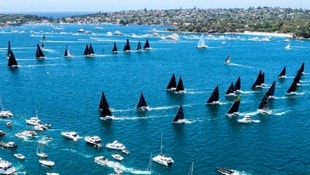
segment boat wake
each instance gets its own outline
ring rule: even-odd
[[[253,116],[259,114],[259,112],[257,111],[253,112],[241,113],[239,113],[239,116]]]
[[[242,67],[249,68],[254,68],[254,67],[240,64],[232,63],[231,63],[227,65],[234,66]]]
[[[235,172],[231,175],[253,175],[251,173],[247,173],[243,171],[239,171],[235,170]]]
[[[142,170],[137,170],[133,168],[130,168],[126,167],[123,165],[117,162],[112,161],[108,161],[106,165],[107,167],[114,168],[118,168],[122,170],[124,172],[126,172],[134,174],[151,174],[151,172],[150,171]]]
[[[52,49],[48,49],[44,48],[42,50],[46,52],[52,53],[56,52],[56,51]]]
[[[92,155],[83,154],[73,149],[61,149],[64,151],[71,152],[75,154],[79,155],[86,158],[90,158],[94,156]]]
[[[59,64],[44,64],[40,65],[22,65],[18,67],[21,67],[26,68],[39,67],[47,67],[47,66],[51,67],[55,66],[59,66]]]
[[[273,111],[275,112],[271,114],[273,115],[278,116],[281,116],[286,114],[290,112],[290,110],[286,110],[288,111]]]
[[[174,108],[178,108],[180,106],[165,106],[163,107],[159,107],[149,108],[149,111],[156,110],[165,110]],[[185,106],[187,105],[182,105]],[[187,106],[189,106],[188,104]]]

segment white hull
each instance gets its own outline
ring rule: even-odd
[[[21,160],[25,159],[25,156],[22,154],[20,153],[16,153],[18,154],[14,154],[14,158],[15,156],[16,158]]]
[[[61,136],[62,135],[66,138],[71,139],[75,141],[79,140],[80,139],[79,135],[75,132],[61,132]]]
[[[12,168],[12,164],[9,162],[5,160],[0,160],[0,174],[7,175],[13,174],[17,171],[16,170],[13,166]]]
[[[45,166],[49,166],[50,167],[55,165],[55,162],[48,160],[39,160],[40,163]]]
[[[159,155],[156,156],[152,158],[153,161],[159,164],[167,166],[171,166],[174,162],[172,158],[170,157],[168,157],[164,155],[159,154]]]
[[[114,141],[114,142],[106,144],[106,148],[110,149],[119,150],[123,150],[127,148],[122,144],[117,141]]]
[[[98,156],[96,157],[95,158],[95,162],[102,165],[105,165],[109,162],[108,159],[107,159],[103,156]]]

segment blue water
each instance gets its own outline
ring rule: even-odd
[[[152,162],[153,174],[187,174],[194,161],[194,174],[217,174],[216,167],[225,167],[237,170],[239,174],[274,174],[278,175],[295,174],[310,174],[309,156],[310,148],[309,96],[310,92],[309,66],[310,42],[291,39],[291,50],[285,50],[286,42],[284,37],[270,37],[268,42],[262,42],[263,36],[239,35],[213,35],[207,36],[208,49],[202,50],[195,49],[200,35],[191,33],[179,34],[180,41],[164,41],[159,37],[168,35],[161,26],[134,26],[100,25],[101,29],[96,25],[58,25],[31,25],[0,29],[0,73],[0,91],[3,107],[13,112],[15,117],[8,119],[0,119],[1,129],[7,133],[0,141],[15,141],[19,147],[15,150],[0,149],[0,157],[13,163],[20,174],[43,174],[47,172],[57,172],[61,174],[112,174],[114,166],[121,166],[125,174],[146,174],[151,153],[154,156],[160,152],[160,136],[163,132],[163,152],[173,158],[175,163],[168,168]],[[93,158],[102,154],[112,160],[112,151],[105,148],[99,150],[85,144],[84,139],[74,142],[61,136],[61,131],[76,131],[83,137],[90,135],[99,135],[105,144],[117,140],[125,144],[130,152],[122,162],[106,166],[97,165]],[[254,119],[261,122],[247,125],[237,124],[237,117],[229,118],[224,115],[234,100],[223,96],[231,82],[235,82],[241,75],[242,89],[240,110],[241,115],[252,114]],[[273,81],[277,82],[275,96],[270,105],[272,115],[258,115],[256,110],[267,87],[260,91],[251,91],[251,86],[260,70],[264,71],[266,84],[270,86]],[[40,138],[25,140],[17,138],[14,134],[30,128],[24,121],[34,115],[36,108],[41,121],[52,124],[52,128],[39,134]],[[48,135],[54,138],[44,148],[50,159],[57,164],[51,168],[41,167],[35,154],[38,140]],[[121,51],[128,37],[133,51],[140,40],[144,44],[148,38],[153,50],[126,54],[120,53],[116,55],[110,54],[114,40]],[[99,120],[98,106],[102,90],[104,92],[116,119],[110,123]],[[296,97],[284,96],[302,62],[305,62],[305,71]],[[182,77],[186,91],[184,95],[168,93],[164,90],[173,72],[177,78]],[[7,40],[11,41],[13,51],[21,67],[17,70],[11,70],[6,67]],[[36,45],[45,33],[46,39],[44,52],[47,57],[45,61],[38,61],[34,58]],[[219,85],[221,105],[210,107],[204,105],[217,84]],[[144,95],[151,109],[145,114],[137,113],[135,107],[141,91]],[[182,103],[187,124],[174,126],[171,122]],[[97,55],[93,58],[83,58],[84,46],[91,42]],[[284,66],[287,66],[287,79],[280,81],[276,78]],[[66,44],[74,56],[70,59],[62,58]],[[20,161],[13,157],[13,153],[24,153],[27,159]],[[121,30],[122,36],[111,36],[106,33]],[[227,56],[231,54],[231,65],[222,64]],[[91,31],[90,35],[76,32],[81,28]],[[159,36],[152,36],[151,29],[158,29]],[[7,121],[12,121],[13,127],[8,129],[5,125]]]

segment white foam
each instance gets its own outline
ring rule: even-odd
[[[240,64],[232,63],[231,63],[227,65],[236,66],[248,68],[254,68],[254,67]]]

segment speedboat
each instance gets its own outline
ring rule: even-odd
[[[123,153],[127,155],[129,154],[129,151],[127,149],[123,149],[122,152]]]
[[[124,159],[121,155],[117,154],[112,154],[111,156],[115,159],[120,161]]]
[[[8,118],[13,116],[13,114],[9,111],[1,111],[0,113],[0,117],[4,118]]]
[[[85,139],[86,143],[90,144],[91,145],[92,145],[97,148],[101,148],[102,147],[102,143],[100,137],[98,136],[86,136]]]
[[[217,171],[222,174],[225,175],[230,175],[234,174],[235,170],[223,168],[217,168]]]
[[[109,149],[119,150],[123,150],[127,148],[121,143],[116,140],[111,143],[106,144],[106,147]]]
[[[42,124],[40,119],[37,117],[31,117],[30,119],[26,119],[26,122],[27,124],[36,126],[37,125],[41,125]]]
[[[0,160],[0,174],[8,175],[13,174],[17,171],[16,170],[12,165],[11,163],[5,160]]]
[[[14,157],[16,157],[16,158],[21,160],[25,159],[25,156],[24,155],[20,153],[16,153],[15,155],[14,153]]]
[[[120,168],[116,167],[115,166],[114,170],[117,175],[121,175],[123,172]]]
[[[167,166],[171,166],[174,162],[174,160],[170,157],[164,155],[164,154],[160,154],[152,158],[153,161],[159,164]]]
[[[8,142],[6,143],[1,141],[0,144],[1,147],[6,148],[12,149],[17,148],[17,144],[14,143],[16,142]]]
[[[80,138],[78,134],[76,132],[72,131],[73,132],[61,132],[61,136],[62,135],[66,138],[72,139],[72,140],[76,141]]]
[[[40,159],[39,162],[40,163],[45,166],[46,166],[50,167],[55,165],[55,162],[50,160]]]
[[[24,139],[25,138],[32,138],[38,135],[37,134],[35,131],[33,131],[25,130],[25,131],[18,133],[15,134],[16,137]]]
[[[108,160],[105,156],[99,156],[95,157],[95,162],[102,165],[106,165],[109,161]]]

